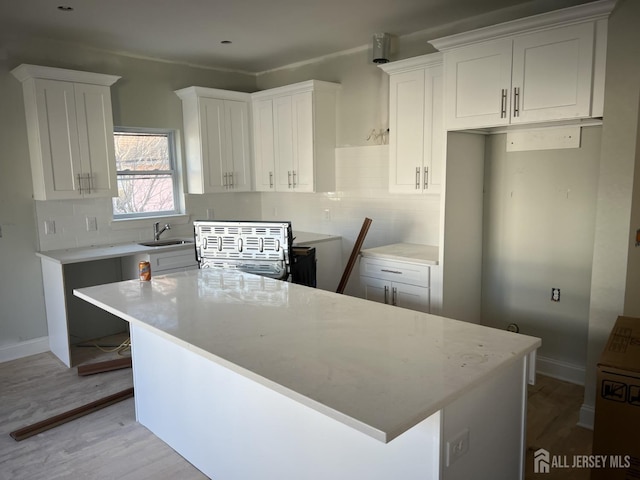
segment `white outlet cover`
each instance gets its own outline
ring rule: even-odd
[[[44,222],[45,234],[48,235],[53,235],[56,233],[55,222],[54,220],[45,220]]]
[[[469,429],[466,428],[446,442],[446,466],[449,467],[468,452],[469,448]]]

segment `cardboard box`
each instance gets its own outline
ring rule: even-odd
[[[640,478],[640,318],[620,316],[616,322],[597,366],[597,395],[596,400],[593,451],[593,455],[607,455],[607,468],[592,469],[591,480],[622,480]]]

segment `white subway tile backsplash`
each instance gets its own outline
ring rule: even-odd
[[[371,217],[373,221],[364,246],[374,246],[397,242],[439,244],[440,197],[436,195],[401,195],[388,193],[388,145],[373,146],[336,148],[336,191],[320,193],[261,193],[257,192],[203,195],[185,195],[185,206],[190,219],[187,223],[174,225],[170,236],[189,236],[193,234],[191,220],[207,218],[207,211],[213,209],[217,220],[290,220],[295,230],[310,231],[343,236],[344,255],[348,255],[365,217]],[[143,226],[137,221],[131,228],[123,224],[112,227],[112,209],[111,198],[59,201],[35,201],[40,251],[83,246],[122,243],[151,239],[153,219]],[[56,224],[56,235],[44,235],[44,220],[54,220]],[[96,217],[97,231],[87,231],[86,217]],[[330,210],[330,215],[326,215],[325,210]]]

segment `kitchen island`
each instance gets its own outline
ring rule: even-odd
[[[527,380],[532,374],[538,339],[234,271],[206,269],[153,277],[151,282],[127,281],[75,290],[75,295],[129,322],[132,336],[136,419],[207,475],[216,479],[392,479],[523,478]]]

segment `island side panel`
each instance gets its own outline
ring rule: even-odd
[[[373,480],[386,480],[390,478],[429,480],[440,478],[441,418],[438,412],[390,442],[385,444],[209,360],[136,323],[131,324],[136,412],[137,420],[211,478],[246,480],[250,478],[304,478],[308,480],[351,480],[358,477]]]
[[[515,480],[524,478],[524,472],[526,420],[526,387],[529,376],[528,360],[525,355],[521,360],[498,372],[492,377],[453,402],[443,409],[443,447],[442,452],[443,480],[466,480],[472,478],[510,479]],[[458,456],[455,451],[456,448],[463,452]]]
[[[42,256],[41,262],[43,278],[45,305],[50,350],[68,367],[71,367],[71,361],[69,339],[69,331],[66,308],[66,295],[64,282],[63,265]]]

